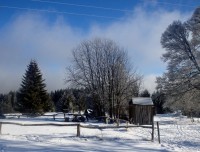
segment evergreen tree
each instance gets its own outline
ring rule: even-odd
[[[76,111],[80,112],[79,113],[84,110],[86,109],[87,95],[84,89],[73,89],[74,103],[74,104],[76,107]]]
[[[45,89],[46,86],[44,82],[44,79],[42,79],[42,75],[38,67],[38,65],[36,61],[35,60],[31,60],[30,64],[27,67],[27,69],[24,76],[23,75],[21,86],[17,95],[18,110],[21,112],[26,112],[35,114],[38,113],[40,114],[46,111],[52,110],[52,105],[50,102],[48,94],[46,90]]]
[[[67,90],[65,90],[58,101],[56,105],[57,111],[68,112],[72,111],[73,109],[72,110],[73,107],[69,106],[73,104],[73,99],[74,101],[73,97],[72,93],[71,93]]]
[[[146,88],[145,90],[141,92],[140,97],[150,97],[150,94],[148,90]]]
[[[59,112],[63,111],[64,107],[63,109],[63,102],[61,101],[64,101],[60,99],[64,99],[63,98],[65,91],[66,90],[60,89],[62,90],[57,90],[53,92],[51,92],[51,98],[55,106],[55,110],[58,112]]]
[[[12,99],[13,101],[13,95],[12,97],[13,93],[12,95],[13,92],[8,93],[10,94],[0,94],[0,114],[3,113],[10,113],[14,112],[14,109],[12,101],[13,103]]]
[[[157,91],[153,93],[151,97],[155,107],[156,107],[157,114],[163,114],[165,111],[170,110],[165,107],[164,106],[166,99],[165,95],[162,91],[158,91],[157,89]]]

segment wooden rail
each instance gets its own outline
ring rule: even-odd
[[[10,122],[0,122],[0,124],[10,124],[24,126],[49,126],[47,125],[54,126],[77,126],[77,124],[66,124],[52,123],[36,123],[32,124],[28,123],[24,123]]]
[[[81,136],[81,128],[96,129],[102,130],[105,129],[124,128],[128,129],[129,128],[139,127],[146,128],[153,128],[150,126],[142,126],[132,125],[128,125],[128,123],[125,124],[127,125],[115,126],[105,126],[89,125],[81,125],[80,123],[68,124],[51,123],[26,123],[10,122],[9,122],[4,121],[0,122],[0,134],[2,134],[2,125],[5,124],[19,125],[22,126],[76,126],[77,128],[77,132],[76,136],[79,137]]]
[[[18,113],[20,114],[16,113],[12,113],[10,114],[4,114],[5,117],[14,117],[21,118],[19,117],[24,116],[28,117],[31,116],[29,117],[34,116],[38,116],[36,115],[28,113]],[[60,113],[56,113],[54,114],[47,114],[39,115],[39,116],[43,116],[52,117],[55,121],[56,116]],[[61,113],[63,114],[63,118],[65,118],[65,116],[69,113]]]
[[[53,117],[53,120],[55,120],[55,116],[59,114],[47,114],[45,115],[41,115],[44,116],[48,116]]]
[[[22,126],[77,126],[77,136],[80,137],[80,129],[81,125],[79,124],[74,123],[76,124],[66,124],[52,123],[35,123],[29,124],[31,123],[25,123],[11,122],[6,122],[2,121],[4,122],[0,122],[0,134],[2,134],[2,125],[5,124],[17,125]]]
[[[8,117],[15,117],[20,118],[21,115],[22,117],[22,114],[6,114],[3,116]]]
[[[7,118],[8,117],[15,117],[20,118],[22,116],[28,116],[26,117],[31,116],[35,116],[30,114],[24,113],[22,114],[7,114],[3,115]],[[53,117],[54,121],[55,120],[55,116],[59,114],[47,114],[45,115],[40,115],[42,116]],[[65,114],[64,113],[64,115],[65,115]]]

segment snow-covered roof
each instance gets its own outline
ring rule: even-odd
[[[132,104],[145,105],[153,105],[153,102],[151,98],[149,97],[136,97],[132,98]]]

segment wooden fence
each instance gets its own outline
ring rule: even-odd
[[[78,128],[80,124],[66,124],[52,123],[36,123],[32,124],[28,123],[24,124],[26,123],[11,122],[2,121],[1,123],[0,121],[0,134],[2,134],[2,125],[5,124],[9,124],[23,126],[77,126],[77,132],[78,132]],[[78,137],[78,133],[77,134]]]
[[[77,137],[80,137],[81,135],[81,126],[82,128],[97,129],[101,130],[103,129],[126,128],[126,129],[136,127],[148,128],[152,128],[152,131],[151,138],[153,142],[154,140],[155,129],[157,129],[158,139],[159,144],[160,142],[160,136],[159,123],[158,121],[154,121],[154,117],[153,116],[152,126],[133,125],[129,125],[128,121],[119,119],[118,122],[122,121],[125,121],[126,123],[126,125],[119,125],[119,123],[115,126],[105,126],[89,125],[83,125],[79,123],[67,124],[51,123],[38,123],[30,124],[26,123],[9,122],[4,121],[0,122],[0,135],[2,132],[2,125],[5,124],[10,124],[24,126],[76,126],[77,128]],[[54,121],[57,114],[48,114],[50,115],[45,115],[43,116],[48,116],[53,117]],[[11,116],[17,116],[19,119],[21,115],[16,115],[12,114],[14,115],[8,115]],[[105,119],[105,123],[107,123],[107,119]],[[65,113],[63,113],[64,115],[65,118]],[[155,124],[156,122],[156,126],[155,128]]]
[[[131,126],[126,123],[126,125],[114,126],[105,126],[89,125],[83,125],[79,123],[67,124],[51,123],[33,123],[35,124],[26,123],[10,122],[9,122],[4,121],[0,122],[0,135],[2,132],[2,125],[5,124],[19,125],[22,126],[76,126],[77,128],[77,135],[79,138],[81,134],[80,133],[80,128],[96,129],[101,129],[99,130],[106,129],[110,129],[114,128],[112,129],[119,128],[128,128],[126,129],[136,127],[148,128],[151,128],[151,126],[141,126],[131,125]]]
[[[29,113],[14,113],[12,114],[4,114],[4,115],[6,118],[15,117],[19,118],[24,116],[27,117],[34,117],[38,115],[34,115]],[[55,119],[56,121],[56,116],[60,113],[55,113],[51,114],[47,114],[41,115],[39,116],[52,117],[54,121]],[[59,114],[63,114],[63,118],[65,118],[67,114],[68,113],[61,113]]]

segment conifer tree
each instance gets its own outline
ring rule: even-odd
[[[140,97],[150,97],[150,94],[148,90],[146,89],[140,93]]]
[[[42,79],[42,75],[39,68],[37,63],[35,60],[31,60],[30,64],[27,67],[25,74],[22,79],[21,87],[18,92],[17,97],[17,102],[18,110],[21,112],[33,113],[34,114],[38,113],[40,114],[46,111],[48,111],[52,109],[52,105],[49,99],[49,97],[47,91],[45,90],[46,84],[44,83],[44,79]]]

